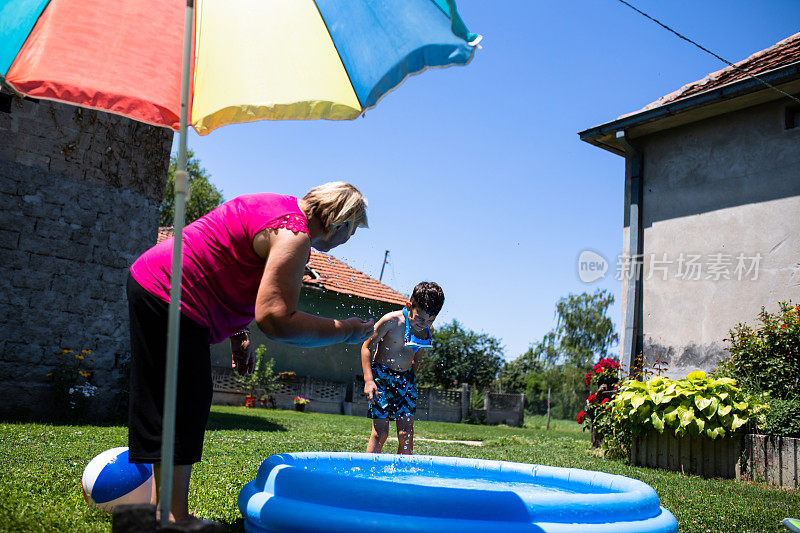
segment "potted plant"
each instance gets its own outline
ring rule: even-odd
[[[295,410],[298,411],[304,411],[307,404],[309,404],[311,400],[305,397],[301,396],[295,396],[294,400]]]
[[[288,382],[294,381],[296,378],[296,372],[292,371],[283,371],[279,373],[279,378],[281,381]]]
[[[257,347],[255,351],[255,362],[253,372],[243,376],[235,374],[235,379],[241,389],[245,394],[245,407],[256,407],[256,399],[267,396],[277,388],[277,377],[273,371],[274,359],[265,359],[266,347],[262,344]]]

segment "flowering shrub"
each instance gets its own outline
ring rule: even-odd
[[[295,405],[305,405],[311,402],[312,401],[308,398],[300,396],[295,396],[294,401]]]
[[[599,360],[594,366],[593,371],[588,372],[585,376],[585,385],[592,390],[597,390],[603,384],[615,384],[618,380],[619,364],[616,360],[609,358]]]
[[[779,312],[775,314],[768,313],[763,306],[758,316],[759,324],[755,329],[741,322],[730,330],[729,346],[730,358],[720,365],[719,374],[732,377],[745,386],[754,390],[768,391],[774,398],[794,398],[800,390],[800,305],[792,306],[790,302],[779,302]]]
[[[729,347],[730,357],[721,363],[714,372],[715,376],[735,378],[742,388],[753,393],[766,393],[770,396],[763,400],[770,406],[765,421],[756,428],[760,433],[800,438],[800,305],[793,305],[789,302],[779,302],[779,313],[768,313],[763,306],[758,316],[759,325],[753,328],[741,323],[730,330]]]
[[[604,436],[600,430],[601,422],[607,415],[608,403],[616,392],[620,366],[616,360],[609,358],[603,358],[594,365],[593,371],[587,372],[584,379],[584,383],[592,392],[587,399],[584,409],[580,411],[576,417],[577,422],[584,425],[584,430],[589,429],[592,433],[592,445],[598,447]]]
[[[54,369],[45,375],[50,379],[54,396],[54,405],[62,410],[62,414],[70,416],[81,416],[88,405],[91,398],[97,394],[99,388],[91,383],[93,375],[89,363],[94,361],[91,350],[85,349],[78,352],[71,349],[63,349],[57,355],[58,360]]]

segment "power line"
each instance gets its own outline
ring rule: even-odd
[[[771,89],[783,95],[800,104],[800,99],[797,98],[779,89],[768,82],[751,73],[746,70],[739,67],[727,60],[674,30],[670,27],[632,5],[624,0],[617,0],[621,3],[625,5],[674,34],[678,37],[692,44],[726,64],[740,72],[756,80]]]

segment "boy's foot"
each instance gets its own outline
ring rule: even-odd
[[[800,519],[792,518],[785,518],[781,523],[790,531],[796,533],[800,533]]]

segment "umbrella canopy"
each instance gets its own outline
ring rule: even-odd
[[[469,33],[458,15],[453,0],[221,0],[196,0],[191,55],[189,125],[202,135],[226,124],[270,119],[354,119],[407,77],[427,68],[469,63],[479,36]],[[179,130],[185,2],[161,0],[0,0],[0,77],[21,94],[115,113],[150,124]]]
[[[456,11],[455,0],[125,0],[0,0],[0,78],[20,94],[106,111],[180,132],[178,168],[175,174],[175,222],[167,348],[161,471],[161,521],[167,522],[171,505],[180,292],[182,273],[182,238],[186,193],[186,130],[189,125],[202,135],[227,124],[268,119],[354,119],[406,78],[427,68],[469,63],[479,36],[469,33]]]

